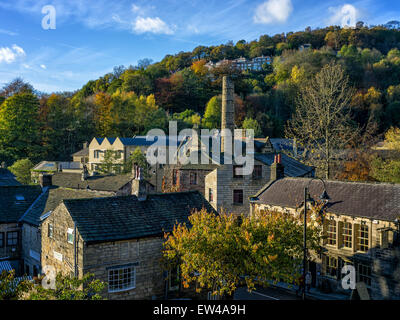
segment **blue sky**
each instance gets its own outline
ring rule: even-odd
[[[30,82],[36,89],[47,92],[79,89],[89,80],[97,78],[112,70],[114,66],[136,64],[139,59],[147,58],[158,61],[166,55],[191,50],[199,45],[218,45],[232,40],[235,42],[242,39],[249,41],[256,39],[261,35],[303,30],[309,25],[313,28],[342,23],[343,17],[349,14],[369,24],[381,24],[391,20],[400,20],[400,0],[365,0],[353,1],[325,0],[260,0],[256,1],[234,0],[194,0],[190,1],[180,0],[138,1],[116,0],[0,0],[0,86],[18,76]],[[42,21],[48,12],[41,13],[45,5],[51,5],[55,8],[56,18],[56,29],[42,29]]]

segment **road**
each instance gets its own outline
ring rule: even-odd
[[[298,300],[302,299],[294,294],[283,289],[274,287],[263,288],[258,286],[257,289],[252,292],[251,293],[247,291],[247,288],[241,288],[237,289],[234,295],[234,300]]]

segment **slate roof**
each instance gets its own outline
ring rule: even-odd
[[[76,190],[72,189],[55,187],[51,187],[41,194],[39,197],[21,218],[20,221],[25,222],[31,225],[36,226],[40,225],[42,215],[54,210],[63,200],[68,199],[94,198],[99,197],[105,197],[106,195],[96,192],[84,190]]]
[[[393,221],[397,218],[400,218],[400,184],[374,183],[349,182],[335,181],[327,180],[326,182],[326,190],[330,198],[327,207],[328,212],[358,217],[370,218],[380,220]],[[304,178],[285,178],[268,183],[257,195],[258,199],[255,203],[260,203],[285,207],[295,208],[304,201],[304,189],[311,179]],[[322,182],[318,180],[313,180],[310,184],[310,194],[313,199],[318,199],[323,190]]]
[[[15,177],[8,169],[0,168],[0,186],[17,186],[22,184],[16,180]]]
[[[88,148],[84,148],[72,154],[72,156],[80,156],[82,157],[89,156],[89,148],[87,147]]]
[[[302,177],[307,175],[314,170],[314,168],[306,165],[282,153],[281,156],[281,162],[284,166],[284,171],[286,176],[293,177]],[[273,165],[275,153],[255,153],[254,158],[259,161],[269,166]]]
[[[20,218],[33,203],[38,197],[42,192],[41,186],[0,186],[0,223],[14,223],[18,222]]]
[[[199,192],[195,191],[170,193],[149,195],[145,201],[139,201],[136,196],[115,197],[75,200],[64,200],[64,203],[76,225],[85,242],[104,242],[131,239],[162,235],[164,231],[168,232],[172,231],[173,227],[176,222],[188,222],[188,216],[196,209],[200,210],[204,207],[209,211],[216,213],[211,206]]]
[[[94,190],[116,192],[132,180],[133,178],[130,174],[122,175],[97,175],[88,177],[85,181],[81,180],[81,173],[72,173],[58,172],[53,175],[52,180],[52,184],[55,186],[77,189],[86,189],[88,185],[91,190]]]

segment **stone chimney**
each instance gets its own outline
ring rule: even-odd
[[[84,142],[83,145],[83,149],[89,148],[88,147],[88,142]]]
[[[273,180],[283,179],[284,177],[284,166],[281,162],[281,154],[275,155],[274,162],[271,166],[271,174],[270,179]]]
[[[43,173],[39,174],[39,183],[42,188],[52,186],[52,175],[48,174],[44,174]]]
[[[137,197],[139,201],[145,201],[147,198],[147,183],[143,176],[143,169],[137,166],[135,166],[136,168],[136,172],[134,180],[132,182],[132,194],[137,196]]]
[[[222,99],[221,122],[221,130],[225,129],[229,129],[231,131],[232,139],[232,147],[233,143],[234,129],[235,128],[234,121],[234,84],[228,76],[223,76],[222,93]],[[225,138],[223,132],[221,132],[221,152],[225,152],[225,145],[224,147]]]
[[[89,176],[89,172],[86,165],[83,165],[83,167],[81,177],[81,181],[86,181]]]

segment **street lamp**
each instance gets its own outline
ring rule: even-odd
[[[322,181],[324,189],[322,194],[320,195],[319,199],[325,202],[326,203],[328,202],[330,198],[327,193],[326,188],[325,181],[320,178],[312,178],[308,183],[304,189],[304,223],[303,244],[303,286],[302,299],[305,300],[306,294],[306,287],[305,283],[306,275],[307,250],[307,245],[306,240],[307,236],[307,201],[309,200],[309,196],[308,189],[310,185],[313,180],[318,180]]]

